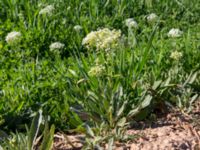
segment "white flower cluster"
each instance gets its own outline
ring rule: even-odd
[[[182,52],[175,51],[171,53],[170,58],[171,58],[177,61],[181,59],[183,56]]]
[[[51,16],[54,10],[55,9],[53,5],[49,5],[44,8],[40,10],[39,14],[42,15],[46,15]]]
[[[75,27],[74,25],[74,29],[76,32],[80,32],[82,29],[82,27],[80,25],[76,25]]]
[[[63,49],[65,45],[63,43],[57,42],[53,42],[55,43],[52,43],[49,47],[51,51]]]
[[[8,33],[5,40],[6,40],[6,41],[9,45],[13,45],[18,44],[21,40],[21,33],[19,32],[14,31],[9,33]]]
[[[137,22],[132,18],[129,18],[125,20],[125,25],[129,28],[137,28],[138,26]]]
[[[184,33],[179,29],[173,28],[168,32],[168,37],[176,38],[177,37],[182,37],[180,36]]]
[[[93,67],[92,66],[88,73],[88,75],[93,77],[94,76],[99,77],[103,75],[105,71],[105,67],[102,65],[97,65]]]
[[[107,28],[103,28],[105,29],[101,29],[97,31],[93,31],[91,32],[83,39],[82,44],[83,45],[85,45],[88,49],[91,48],[95,48],[98,50],[96,51],[103,49],[106,51],[112,48],[114,48],[119,44],[119,40],[121,36],[121,31],[119,30],[111,30]]]
[[[147,16],[147,21],[150,23],[152,23],[156,21],[158,17],[155,13],[152,13]]]

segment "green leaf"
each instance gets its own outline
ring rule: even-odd
[[[141,104],[141,107],[144,108],[150,105],[152,98],[152,96],[151,95],[147,95],[144,100]]]
[[[184,82],[183,86],[187,85],[188,83],[191,84],[194,82],[198,74],[198,72],[195,72],[193,75],[192,71],[189,76],[185,82]]]
[[[73,70],[72,69],[68,69],[68,70],[74,77],[78,77],[77,73]]]
[[[197,76],[198,72],[195,72],[191,77],[188,83],[191,84],[194,82]]]
[[[53,124],[51,127],[50,132],[49,130],[48,123],[46,122],[44,131],[43,136],[44,136],[42,142],[41,147],[40,145],[40,150],[51,150],[52,149],[54,134],[55,130],[55,126]]]
[[[126,123],[126,118],[124,117],[122,118],[117,122],[117,126],[120,127],[124,127]]]
[[[87,94],[88,92],[88,97],[92,98],[94,101],[98,99],[98,96],[93,92],[88,90]]]
[[[141,106],[138,106],[138,107],[132,110],[128,113],[128,117],[130,118],[130,117],[134,116],[140,112],[141,108]]]
[[[191,98],[190,103],[191,105],[196,99],[197,101],[197,99],[199,95],[197,94],[196,94]]]
[[[39,111],[33,119],[30,130],[28,136],[28,148],[29,150],[33,150],[34,144],[35,141],[39,130],[39,128],[42,122],[42,117],[43,119],[42,114],[42,110],[39,110]]]
[[[87,125],[86,124],[87,134],[88,132],[89,136],[94,137],[94,133],[91,128]]]
[[[114,138],[110,138],[109,141],[108,146],[108,150],[113,150],[113,148]]]
[[[162,81],[163,80],[158,80],[160,81],[155,81],[152,87],[153,90],[155,90],[161,85]]]
[[[119,117],[123,114],[125,107],[127,103],[127,101],[125,101],[117,113],[117,117]]]
[[[169,76],[168,78],[165,82],[165,85],[163,86],[168,86],[171,80],[171,78]]]

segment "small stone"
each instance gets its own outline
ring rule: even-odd
[[[189,149],[189,148],[188,144],[184,143],[181,143],[178,147],[178,149],[183,150]]]

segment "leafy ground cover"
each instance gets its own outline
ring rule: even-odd
[[[116,141],[112,148],[118,150],[122,149],[129,150],[127,149],[136,150],[142,150],[151,149],[155,150],[166,149],[178,149],[183,150],[188,149],[190,150],[199,149],[200,136],[199,119],[200,121],[199,114],[199,102],[194,105],[195,107],[192,112],[193,113],[187,114],[183,114],[178,110],[171,110],[167,113],[159,114],[159,117],[156,119],[141,121],[135,123],[126,131],[126,135],[133,136],[134,134],[134,138],[130,139],[125,142],[121,141]],[[85,135],[68,135],[61,133],[56,133],[55,137],[55,141],[53,147],[55,149],[81,149],[84,145],[84,141]],[[105,143],[103,148],[108,150],[108,144]]]
[[[174,0],[170,1],[148,0],[90,0],[48,0],[36,1],[14,0],[1,0],[0,5],[0,104],[0,146],[5,149],[34,149],[39,142],[39,149],[52,149],[54,132],[79,133],[86,135],[85,149],[101,149],[102,144],[108,143],[108,149],[112,149],[116,141],[126,141],[134,137],[126,136],[127,130],[135,122],[157,118],[158,113],[163,113],[174,107],[184,114],[188,114],[193,111],[194,107],[193,103],[199,99],[200,89],[200,24],[199,20],[200,2],[193,0]]]

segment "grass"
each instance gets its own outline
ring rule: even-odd
[[[72,131],[89,133],[90,137],[101,136],[111,143],[118,137],[109,136],[113,130],[117,133],[123,133],[131,120],[140,119],[144,119],[150,115],[158,105],[162,104],[166,107],[166,103],[170,103],[178,107],[185,112],[191,111],[193,102],[199,97],[200,82],[199,73],[200,67],[199,63],[200,58],[199,45],[200,28],[199,13],[200,3],[193,0],[154,1],[150,0],[137,1],[123,0],[119,1],[111,0],[95,0],[91,1],[69,0],[44,0],[39,2],[20,0],[2,0],[0,3],[0,76],[0,128],[8,133],[16,131],[26,131],[26,125],[30,125],[32,119],[39,110],[43,110],[43,114],[48,120],[49,124],[54,124],[57,130]],[[92,31],[96,31],[104,28],[121,30],[121,36],[117,42],[117,47],[112,47],[108,53],[105,49],[96,50],[96,44],[89,48],[82,44],[82,40]],[[17,31],[21,33],[21,38],[20,42],[14,45],[7,43],[5,39],[8,33],[13,31]],[[166,36],[171,28],[178,28],[184,33],[178,38],[171,38]],[[125,24],[126,18],[134,18],[138,25],[138,28],[128,28]],[[49,47],[52,43],[57,41],[62,43],[66,46],[59,50],[52,51]],[[41,14],[40,11],[48,5],[52,5],[54,8],[51,14]],[[158,17],[156,21],[152,23],[148,23],[146,16],[152,13],[156,13]],[[180,59],[176,60],[170,57],[174,51],[181,52],[182,56]],[[99,69],[100,66],[100,75],[95,74],[91,76],[91,68]],[[78,30],[73,29],[75,25],[80,25],[82,29]],[[98,142],[92,145],[88,144],[95,147]]]

